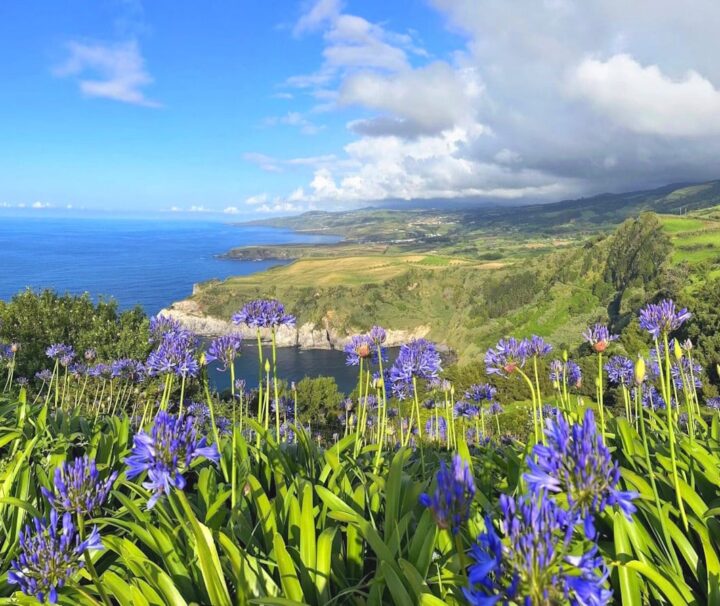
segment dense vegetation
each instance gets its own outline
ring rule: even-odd
[[[324,397],[335,398],[331,385],[282,385],[272,345],[261,351],[263,379],[256,394],[246,394],[240,377],[224,402],[208,390],[204,365],[215,360],[231,371],[242,344],[235,335],[223,336],[203,345],[177,323],[161,317],[150,322],[148,358],[99,361],[80,355],[70,343],[52,343],[45,351],[51,374],[33,387],[12,378],[19,349],[3,345],[4,392],[0,397],[0,604],[51,602],[88,605],[375,604],[716,604],[720,598],[720,432],[719,399],[701,397],[705,377],[696,362],[697,343],[678,340],[691,325],[692,315],[667,300],[645,306],[629,327],[621,340],[602,324],[592,325],[581,337],[592,364],[579,367],[574,359],[542,338],[503,339],[485,353],[483,368],[494,384],[476,383],[464,389],[443,368],[434,344],[420,339],[406,344],[388,368],[384,352],[385,331],[378,327],[353,338],[346,349],[349,363],[358,367],[358,392],[341,406],[345,415],[331,440],[313,435],[295,397],[317,387]],[[249,301],[233,321],[270,331],[296,320],[275,300]],[[515,420],[509,431],[499,423],[501,407],[514,407]],[[503,399],[508,389],[521,390],[525,404]],[[618,355],[631,341],[645,344],[629,357]],[[202,402],[185,400],[187,389],[204,396]],[[581,397],[582,384],[593,386],[592,397]]]

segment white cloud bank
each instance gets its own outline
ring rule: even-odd
[[[321,0],[307,7],[294,26],[294,36],[321,35],[323,46],[317,71],[288,78],[286,87],[300,89],[318,100],[317,111],[358,111],[346,126],[355,138],[341,150],[308,159],[282,159],[251,152],[245,158],[269,172],[283,172],[302,166],[312,166],[314,175],[283,199],[288,204],[339,206],[394,198],[489,197],[541,199],[656,185],[669,182],[720,177],[720,65],[716,60],[720,47],[715,25],[720,21],[720,4],[703,0],[675,1],[571,0],[430,0],[443,24],[458,36],[458,49],[432,58],[418,42],[416,33],[392,31],[385,26],[346,12],[338,0]]]

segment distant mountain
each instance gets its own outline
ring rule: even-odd
[[[669,214],[682,214],[720,204],[720,179],[702,183],[675,183],[655,189],[620,193],[605,193],[590,197],[542,204],[503,204],[491,203],[473,207],[443,206],[434,200],[431,208],[417,208],[409,201],[406,208],[393,204],[393,208],[366,208],[342,212],[314,211],[295,216],[259,220],[252,223],[306,231],[344,235],[349,238],[367,238],[369,234],[385,239],[398,232],[407,232],[407,223],[454,225],[454,234],[502,230],[554,234],[588,232],[603,230],[618,224],[627,218],[646,210]],[[424,227],[421,232],[428,233]]]

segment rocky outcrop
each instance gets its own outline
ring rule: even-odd
[[[323,326],[318,326],[313,323],[306,323],[293,327],[279,326],[276,335],[276,342],[279,347],[299,347],[303,349],[342,349],[352,336],[341,332],[332,324],[332,314],[328,313],[323,319]],[[256,330],[245,326],[238,326],[229,321],[206,315],[194,300],[185,300],[173,304],[168,308],[161,310],[160,314],[171,317],[179,321],[189,330],[200,336],[211,337],[227,334],[241,334],[244,339],[256,340]],[[387,346],[391,347],[398,346],[414,338],[427,337],[431,327],[423,325],[411,330],[387,330]],[[270,329],[262,329],[261,339],[266,342],[271,341]]]

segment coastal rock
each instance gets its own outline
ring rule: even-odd
[[[341,332],[333,323],[334,315],[330,310],[323,319],[321,327],[309,322],[294,327],[280,326],[276,334],[276,344],[280,347],[299,347],[303,349],[341,349],[349,342],[352,335]],[[174,318],[189,330],[200,336],[207,337],[214,337],[227,334],[241,334],[245,340],[256,340],[256,331],[252,327],[234,325],[231,321],[210,316],[203,312],[202,308],[192,299],[174,303],[168,308],[161,310],[160,314]],[[400,346],[414,338],[428,337],[431,326],[422,325],[410,330],[398,330],[388,329],[386,345],[390,347]],[[269,342],[271,338],[270,329],[262,329],[260,338],[265,342]]]

